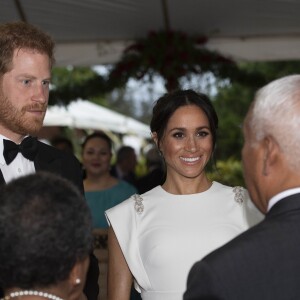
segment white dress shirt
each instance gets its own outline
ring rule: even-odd
[[[300,187],[296,188],[294,188],[286,190],[277,194],[278,195],[273,196],[268,203],[268,210],[266,211],[270,211],[270,209],[278,202],[287,197],[295,194],[300,193]]]
[[[7,183],[16,178],[30,174],[35,173],[35,169],[34,162],[30,160],[25,158],[21,153],[18,153],[15,159],[8,165],[6,163],[3,154],[4,147],[3,145],[3,141],[4,139],[11,140],[0,134],[0,166],[5,182]]]

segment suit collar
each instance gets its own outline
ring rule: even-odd
[[[273,206],[278,202],[287,197],[291,196],[291,195],[300,193],[300,187],[294,187],[296,188],[291,188],[283,191],[277,194],[270,199],[268,203],[268,211],[270,210],[272,206]]]
[[[266,215],[266,217],[271,217],[288,212],[295,210],[300,210],[300,193],[297,193],[284,198],[275,204]]]

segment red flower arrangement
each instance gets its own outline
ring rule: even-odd
[[[145,39],[138,40],[124,51],[121,59],[112,69],[109,76],[108,82],[111,87],[117,87],[124,86],[130,78],[141,79],[147,74],[151,79],[154,74],[158,74],[162,76],[165,81],[166,90],[171,91],[179,88],[179,78],[193,74],[199,74],[211,71],[217,77],[226,78],[237,69],[235,63],[231,60],[213,51],[208,50],[204,46],[208,39],[203,36],[190,36],[179,31],[159,31],[157,32],[151,31]]]

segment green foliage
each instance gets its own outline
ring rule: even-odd
[[[227,160],[217,161],[216,166],[217,168],[218,169],[207,173],[207,175],[210,180],[214,180],[230,186],[245,186],[243,175],[242,171],[241,162],[232,158],[231,158]]]
[[[219,92],[213,100],[213,103],[219,118],[219,126],[217,139],[216,158],[222,160],[227,159],[230,157],[237,159],[241,158],[240,154],[242,145],[243,144],[242,127],[243,120],[250,104],[253,98],[254,90],[253,88],[246,87],[239,84],[232,84],[219,89]]]
[[[231,157],[238,160],[241,158],[241,150],[243,142],[242,130],[241,129],[244,118],[251,103],[253,101],[256,90],[265,84],[277,78],[296,73],[300,73],[300,61],[281,61],[277,62],[262,62],[244,63],[239,66],[245,73],[254,74],[253,72],[259,73],[259,80],[252,82],[248,81],[249,84],[243,84],[243,81],[218,82],[218,94],[213,98],[215,108],[219,117],[219,124],[217,145],[216,154],[217,159],[225,160]]]
[[[116,89],[113,93],[108,93],[106,97],[108,106],[112,108],[116,111],[124,115],[131,116],[135,116],[136,114],[136,108],[132,95],[129,93],[123,88],[118,88],[120,89]]]
[[[70,68],[54,68],[52,72],[52,82],[53,88],[50,92],[49,103],[50,105],[59,104],[67,104],[72,101],[78,98],[88,99],[95,98],[99,100],[99,96],[103,96],[105,92],[105,79],[97,73],[90,68],[84,67],[74,67]]]
[[[60,104],[66,105],[77,98],[87,99],[97,104],[110,108],[112,108],[116,111],[129,116],[134,116],[135,112],[135,106],[132,99],[126,99],[125,89],[118,89],[111,93],[107,93],[107,84],[106,79],[90,68],[86,67],[74,67],[70,68],[54,68],[52,72],[52,85],[53,87],[50,93],[49,101],[49,105]]]
[[[249,72],[258,71],[259,71],[262,76],[264,80],[260,86],[265,84],[271,81],[284,76],[295,74],[299,74],[300,72],[300,61],[298,60],[293,60],[289,61],[281,61],[259,62],[250,62],[239,65],[242,66],[240,67],[249,71]]]

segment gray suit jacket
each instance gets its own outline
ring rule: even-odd
[[[245,232],[222,247],[216,250],[194,265],[191,270],[188,277],[187,290],[184,295],[184,300],[206,299],[239,300],[300,300],[300,194],[296,194],[286,198],[275,204],[267,214],[265,219],[260,223]]]

